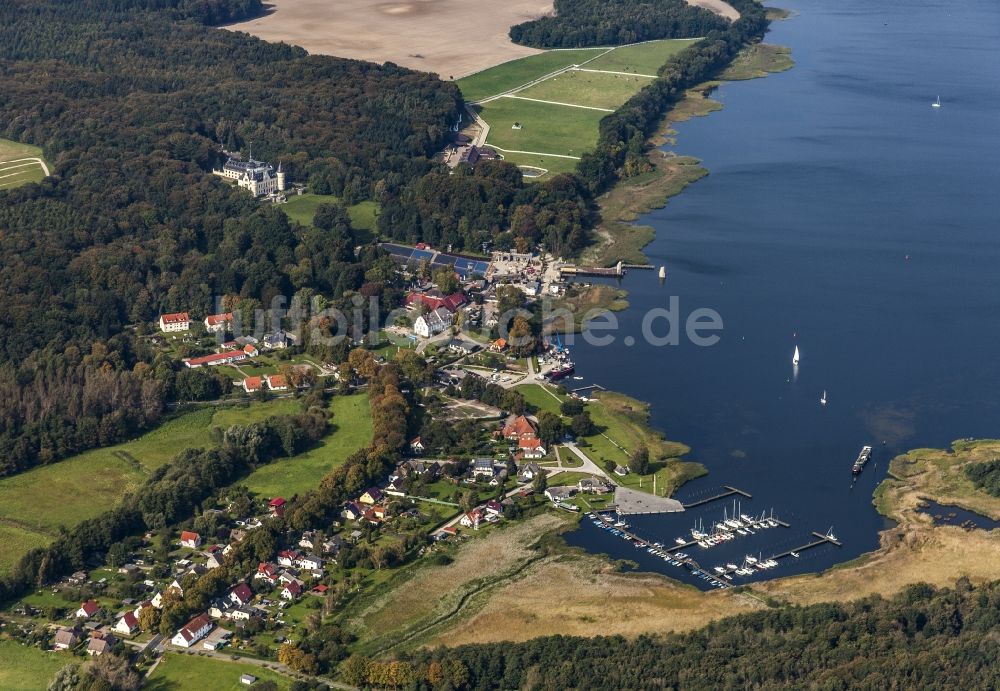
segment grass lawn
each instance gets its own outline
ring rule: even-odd
[[[573,71],[565,73],[524,90],[517,92],[517,96],[607,109],[612,110],[626,101],[653,80],[644,76],[637,76]]]
[[[579,157],[596,145],[599,121],[608,113],[600,111],[547,104],[508,98],[502,98],[484,105],[480,114],[492,126],[487,143],[503,149],[532,152],[540,154],[559,154]],[[520,123],[522,130],[512,130],[513,123]]]
[[[33,182],[40,182],[44,176],[43,168],[37,162],[20,161],[24,158],[39,158],[44,159],[40,148],[0,138],[0,190],[9,189]]]
[[[548,389],[539,384],[525,384],[517,387],[517,391],[521,392],[527,403],[540,410],[546,410],[558,414],[561,402],[566,399],[555,394],[550,394]]]
[[[566,67],[583,63],[606,52],[606,48],[562,50],[549,51],[508,62],[456,80],[466,101],[475,101],[502,93]]]
[[[656,75],[659,68],[666,63],[668,59],[687,47],[700,40],[696,39],[673,39],[654,41],[620,47],[600,57],[586,65],[586,69],[629,72],[639,74]]]
[[[82,662],[81,658],[75,658],[68,653],[44,651],[38,648],[23,646],[10,640],[0,640],[0,689],[7,691],[24,691],[45,690],[50,680],[60,668],[72,662]]]
[[[143,684],[143,688],[152,691],[174,691],[211,689],[215,691],[236,690],[250,688],[240,683],[240,676],[245,673],[251,674],[259,680],[275,681],[281,689],[288,689],[292,682],[291,678],[251,663],[168,652],[164,657],[149,679]]]
[[[318,486],[320,480],[335,467],[346,460],[349,455],[368,444],[371,439],[372,425],[367,393],[348,396],[335,396],[328,407],[332,414],[331,431],[316,448],[294,457],[277,460],[256,470],[243,482],[250,490],[263,496],[290,496],[303,493]]]
[[[307,226],[311,226],[317,209],[321,204],[330,203],[341,203],[338,197],[331,195],[308,194],[289,196],[287,203],[278,206],[292,220]],[[353,227],[357,230],[374,231],[379,207],[375,201],[364,201],[347,208]]]
[[[535,171],[525,170],[525,182],[541,180],[563,173],[571,173],[575,170],[578,163],[577,159],[561,158],[542,155],[503,153],[503,159],[519,166],[523,166],[540,169],[536,175]]]
[[[99,515],[118,502],[124,493],[141,485],[149,472],[163,465],[184,449],[212,446],[211,431],[213,427],[227,428],[233,424],[257,421],[273,415],[298,411],[298,402],[292,399],[281,399],[242,407],[202,408],[173,417],[155,429],[132,441],[83,453],[53,464],[39,467],[20,474],[0,479],[0,535],[4,548],[0,553],[0,573],[10,569],[27,549],[48,544],[60,526],[71,527],[81,521]]]

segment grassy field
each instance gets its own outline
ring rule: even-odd
[[[551,51],[509,62],[458,81],[468,101],[485,101],[476,105],[480,115],[490,126],[487,144],[498,148],[506,159],[518,165],[542,169],[528,179],[543,179],[553,174],[573,171],[575,160],[595,146],[600,120],[652,81],[658,68],[697,39],[656,41],[596,51]],[[513,129],[516,122],[521,129]]]
[[[0,689],[7,691],[45,691],[50,680],[59,669],[69,663],[83,661],[66,653],[47,652],[37,648],[24,646],[8,640],[0,640]]]
[[[332,414],[331,431],[316,448],[294,457],[275,461],[254,471],[244,483],[254,492],[267,497],[279,496],[289,497],[317,487],[321,478],[345,460],[352,453],[368,444],[371,440],[372,424],[367,394],[333,397],[329,407]]]
[[[261,681],[274,681],[280,689],[288,689],[293,680],[279,673],[248,662],[232,661],[170,652],[166,654],[151,676],[142,686],[148,691],[200,691],[205,688],[215,691],[238,690],[250,688],[240,683],[240,676],[245,673],[251,674]]]
[[[33,182],[40,182],[44,176],[44,171],[40,163],[19,160],[29,158],[43,158],[40,148],[0,138],[0,190],[9,189]]]
[[[470,102],[500,94],[559,70],[588,61],[607,52],[605,48],[570,50],[553,50],[504,63],[460,79],[456,82],[461,90],[464,98]]]
[[[61,526],[70,527],[83,520],[97,516],[115,504],[124,493],[139,486],[151,471],[163,465],[184,449],[212,446],[212,427],[224,429],[234,424],[261,420],[271,415],[298,411],[298,403],[292,399],[276,399],[265,403],[254,403],[247,407],[231,407],[215,409],[200,409],[179,415],[133,441],[86,452],[61,461],[0,480],[0,537],[4,548],[0,553],[0,574],[12,567],[27,549],[48,544]]]
[[[612,110],[626,101],[634,94],[652,81],[649,77],[576,71],[571,71],[552,78],[517,93],[516,96]]]
[[[595,146],[598,134],[598,123],[607,113],[600,111],[568,107],[507,98],[503,98],[484,104],[480,115],[492,125],[487,144],[504,149],[531,152],[538,154],[558,154],[578,157]],[[523,129],[512,130],[513,123],[519,123]]]
[[[338,197],[331,195],[308,194],[289,196],[287,203],[278,206],[292,220],[307,226],[311,225],[317,209],[321,204],[330,203],[341,203]],[[378,211],[377,202],[365,201],[347,208],[353,227],[358,230],[365,230],[374,233]]]
[[[660,67],[666,63],[668,59],[701,39],[677,39],[654,41],[620,47],[586,65],[587,69],[628,72],[637,74],[656,75]]]

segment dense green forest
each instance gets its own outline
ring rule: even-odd
[[[966,466],[964,470],[965,474],[974,484],[977,488],[981,489],[994,496],[1000,497],[1000,461],[993,460],[977,463],[973,463]]]
[[[518,643],[481,644],[418,652],[395,661],[350,658],[342,667],[348,683],[426,689],[486,690],[491,689],[767,689],[790,688],[845,689],[989,689],[1000,685],[1000,668],[996,664],[1000,646],[994,635],[1000,623],[1000,583],[974,587],[963,578],[954,589],[937,589],[921,584],[911,586],[891,599],[871,597],[847,604],[831,603],[800,607],[788,606],[721,620],[699,630],[680,635],[644,636],[631,640],[618,637],[585,638],[554,636]]]
[[[182,390],[213,390],[190,380],[212,378],[210,374],[186,374],[178,387],[175,363],[159,360],[126,326],[154,320],[160,312],[190,310],[197,318],[213,308],[214,296],[231,296],[248,314],[277,295],[322,296],[335,308],[355,290],[374,296],[389,288],[377,251],[354,257],[354,236],[342,227],[321,232],[292,226],[280,210],[262,205],[207,174],[218,161],[219,142],[233,150],[253,143],[255,155],[281,161],[293,179],[308,179],[315,190],[359,199],[412,182],[432,168],[427,157],[442,145],[459,106],[458,90],[434,77],[393,66],[307,55],[302,50],[202,25],[259,11],[259,0],[17,0],[0,4],[0,136],[42,146],[55,174],[42,183],[0,193],[0,298],[5,306],[0,321],[0,476],[125,437],[157,421],[165,399],[185,397]]]
[[[671,38],[688,38],[704,36],[713,31],[724,31],[730,22],[706,10],[692,6],[681,0],[555,0],[555,14],[520,24],[511,28],[510,37],[515,43],[540,48],[561,48],[620,45],[644,41]]]

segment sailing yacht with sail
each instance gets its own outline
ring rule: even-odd
[[[932,103],[932,107],[935,108],[940,108],[941,106],[941,102],[940,95],[938,95],[936,101]]]
[[[827,393],[825,389],[824,389],[823,393],[820,399],[820,404],[824,406],[827,405]]]
[[[793,365],[797,366],[800,361],[800,353],[797,345],[794,350],[792,361]]]

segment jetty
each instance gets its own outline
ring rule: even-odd
[[[601,391],[606,391],[606,388],[601,385],[597,384],[588,385],[576,388],[570,390],[570,393],[577,394],[584,391],[596,390]]]
[[[729,486],[723,486],[724,491],[715,495],[703,499],[688,503],[683,504],[684,509],[690,509],[731,496],[738,495],[742,496],[748,499],[752,499],[752,495],[745,491]]]

